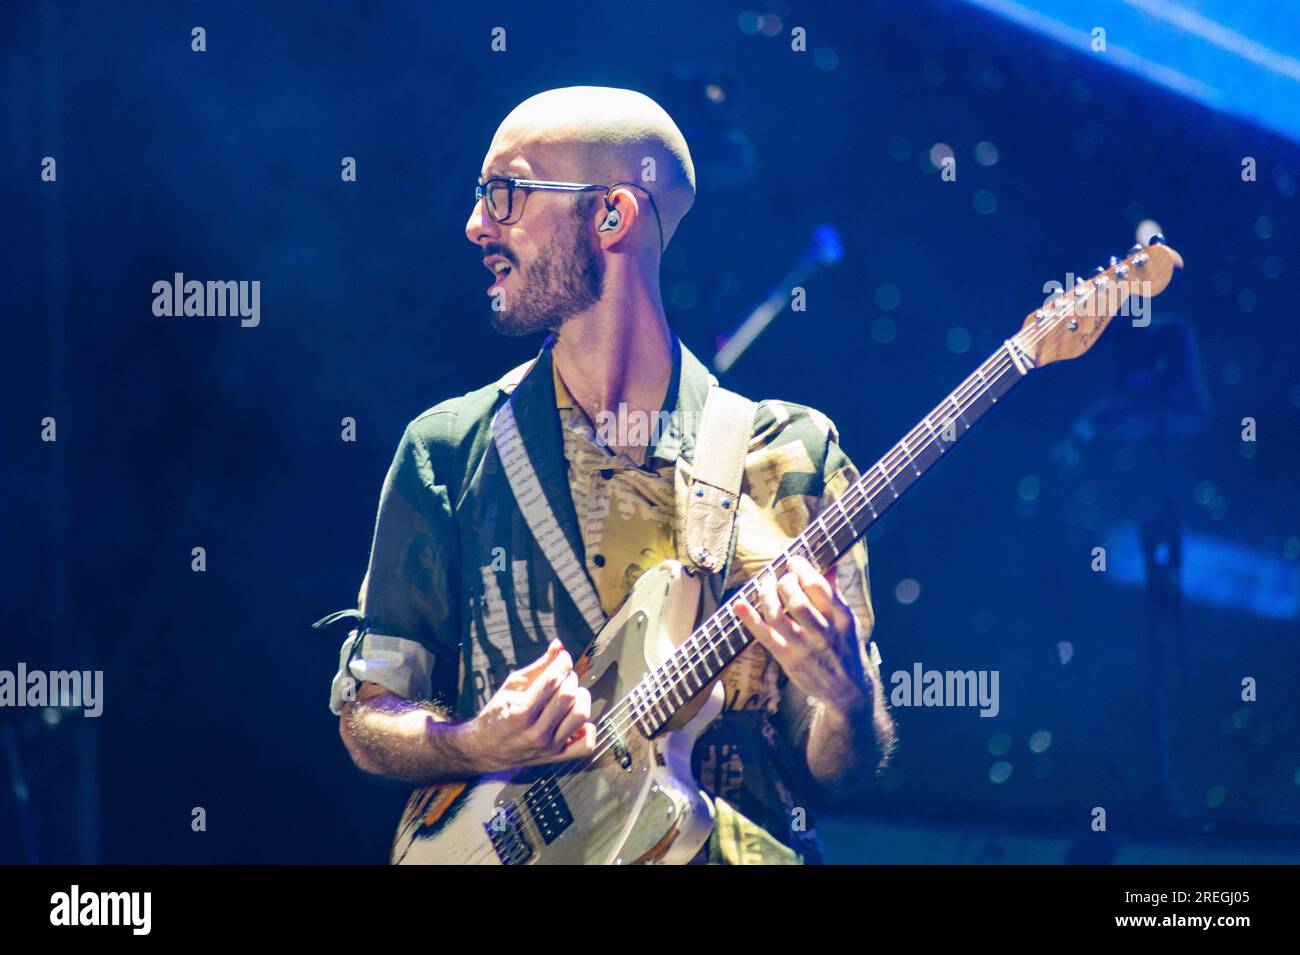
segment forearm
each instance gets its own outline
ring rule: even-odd
[[[894,746],[894,726],[878,687],[873,684],[869,696],[859,707],[842,711],[819,702],[812,717],[805,748],[807,766],[814,781],[832,798],[846,798],[862,790],[878,770],[886,764]]]
[[[386,691],[365,696],[345,705],[340,721],[340,735],[355,764],[365,772],[411,783],[426,784],[476,776],[484,772],[473,746],[472,724],[451,721],[446,713],[429,704],[412,703]]]

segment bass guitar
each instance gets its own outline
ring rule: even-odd
[[[708,839],[713,810],[690,773],[690,757],[695,741],[722,709],[722,687],[716,679],[752,640],[732,610],[736,598],[757,603],[757,579],[785,574],[791,556],[800,555],[824,572],[932,465],[1031,370],[1086,353],[1134,295],[1149,298],[1165,290],[1183,260],[1157,236],[1147,247],[1139,246],[1031,312],[1013,335],[788,545],[785,551],[701,622],[699,618],[701,580],[669,559],[641,576],[618,610],[575,664],[582,685],[589,689],[597,735],[594,755],[582,759],[424,787],[410,797],[395,837],[390,860],[395,864],[684,863],[692,858]]]

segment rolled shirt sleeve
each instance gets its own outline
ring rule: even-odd
[[[457,579],[458,538],[452,507],[452,493],[434,472],[433,458],[443,450],[438,441],[453,412],[434,409],[407,425],[382,488],[368,567],[360,589],[358,606],[366,625],[350,633],[341,648],[339,666],[331,685],[330,708],[337,716],[360,682],[374,683],[405,699],[449,704],[454,702],[459,661],[456,613],[451,582]],[[454,469],[443,465],[439,470],[443,474]]]

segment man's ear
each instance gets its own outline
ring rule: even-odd
[[[624,251],[640,220],[641,208],[638,198],[630,188],[618,187],[610,191],[608,198],[596,204],[596,228],[600,243],[604,249],[614,251]]]

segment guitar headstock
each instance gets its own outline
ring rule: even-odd
[[[1171,282],[1174,269],[1184,266],[1180,255],[1165,244],[1162,236],[1156,235],[1146,247],[1135,245],[1123,260],[1113,256],[1108,267],[1101,267],[1088,279],[1079,279],[1075,287],[1057,294],[1040,308],[1029,314],[1015,340],[1037,366],[1077,357],[1092,347],[1112,318],[1125,311],[1128,303],[1134,296],[1149,298],[1162,293]]]

